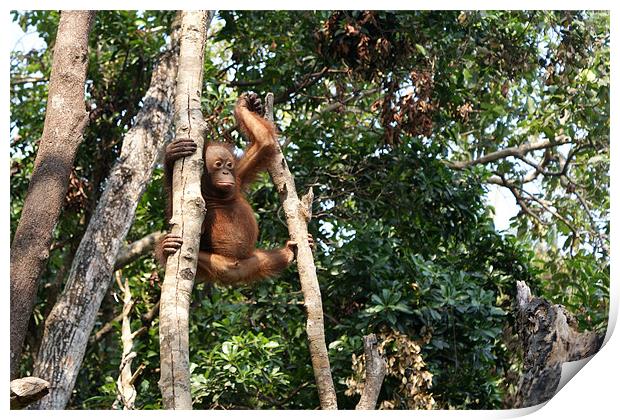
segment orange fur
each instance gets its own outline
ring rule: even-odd
[[[252,209],[245,197],[243,191],[266,166],[276,149],[276,131],[274,125],[254,112],[256,97],[242,96],[235,107],[234,114],[240,130],[248,139],[250,144],[243,156],[239,159],[235,159],[231,149],[218,143],[209,143],[205,149],[205,159],[206,169],[202,181],[202,192],[206,203],[207,211],[203,226],[198,258],[197,279],[229,285],[241,283],[249,283],[277,275],[290,264],[294,257],[294,246],[290,242],[282,248],[268,251],[255,249],[259,231]],[[232,171],[236,180],[234,190],[222,192],[213,186],[217,168],[209,167],[217,161],[232,161],[236,162]],[[165,264],[166,257],[163,250],[166,239],[158,244],[156,254],[161,263]],[[166,158],[166,174],[171,173],[172,159]],[[171,176],[167,185],[170,189]]]

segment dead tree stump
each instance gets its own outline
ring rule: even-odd
[[[524,365],[517,392],[515,408],[522,408],[540,404],[552,398],[556,391],[561,378],[562,366],[564,362],[574,361],[589,357],[596,353],[602,344],[603,337],[593,332],[586,331],[582,332],[577,331],[577,321],[562,305],[553,304],[542,298],[532,296],[529,287],[523,282],[517,281],[517,321],[518,333],[523,345],[524,355]]]

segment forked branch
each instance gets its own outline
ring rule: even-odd
[[[306,326],[312,363],[319,395],[320,404],[322,409],[337,409],[337,401],[331,373],[324,332],[324,323],[321,296],[312,252],[307,241],[308,230],[307,225],[311,217],[311,208],[312,194],[311,190],[301,201],[298,197],[293,177],[289,169],[278,142],[277,151],[268,166],[268,171],[277,190],[284,210],[291,240],[296,241],[298,245],[297,258],[297,265],[308,318]],[[273,93],[268,93],[265,102],[265,116],[268,120],[273,121]]]

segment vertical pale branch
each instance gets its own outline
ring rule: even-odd
[[[117,380],[117,388],[118,392],[117,401],[123,404],[124,409],[130,410],[135,408],[136,391],[134,385],[135,377],[132,373],[131,366],[132,360],[138,355],[132,350],[134,337],[131,330],[130,314],[134,305],[128,279],[123,282],[121,280],[121,271],[115,273],[117,283],[123,294],[123,303],[121,333],[122,353],[119,376]]]
[[[178,235],[184,240],[180,250],[168,258],[162,290],[160,314],[160,342],[161,376],[159,383],[164,409],[192,409],[190,387],[189,354],[189,308],[192,289],[196,272],[201,228],[205,213],[205,205],[201,192],[201,181],[204,165],[203,159],[204,137],[205,128],[201,111],[201,98],[204,62],[204,56],[207,32],[213,13],[208,11],[187,11],[182,14],[180,49],[174,116],[175,130],[175,137],[190,138],[196,143],[198,152],[191,156],[176,161],[173,170],[173,212],[171,222],[171,233]]]
[[[312,189],[300,200],[297,194],[294,180],[278,143],[276,153],[268,167],[268,171],[279,194],[284,210],[291,239],[298,243],[297,265],[308,318],[306,326],[313,369],[319,394],[321,409],[337,409],[337,401],[331,373],[324,332],[324,324],[321,295],[312,252],[307,240],[308,233],[307,225],[311,217],[311,207],[313,196]],[[268,120],[273,121],[273,93],[268,93],[265,102],[265,116]]]

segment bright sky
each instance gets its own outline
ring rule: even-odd
[[[497,231],[500,231],[509,229],[510,219],[518,213],[519,209],[512,194],[505,188],[495,185],[490,185],[488,194],[486,195],[487,203],[495,208],[494,221],[495,227]]]

